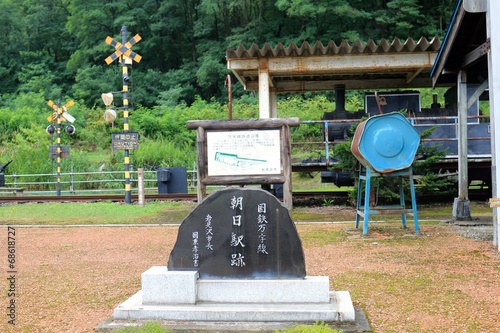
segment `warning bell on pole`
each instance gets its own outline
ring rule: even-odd
[[[100,95],[103,101],[106,106],[110,106],[113,102],[113,94],[111,93],[104,93]]]
[[[107,109],[104,114],[104,118],[106,122],[110,123],[114,122],[117,117],[116,111],[113,109]]]

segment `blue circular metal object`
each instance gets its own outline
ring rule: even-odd
[[[388,158],[396,156],[400,153],[404,146],[404,141],[402,137],[398,135],[398,131],[397,131],[392,128],[383,128],[374,134],[374,145],[378,153],[383,156]]]
[[[374,116],[359,124],[356,130],[351,147],[351,150],[361,164],[380,173],[387,173],[405,169],[410,167],[413,161],[420,142],[420,137],[418,133],[403,115],[398,112],[394,112],[377,116]]]

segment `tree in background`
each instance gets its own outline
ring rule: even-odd
[[[144,57],[139,65],[134,64],[131,86],[132,106],[175,105],[179,103],[192,104],[198,95],[205,100],[215,99],[224,103],[227,97],[224,82],[227,74],[225,52],[227,48],[237,48],[241,43],[249,48],[253,42],[260,46],[267,42],[271,45],[321,41],[324,45],[331,39],[338,44],[344,39],[352,42],[358,39],[362,41],[399,38],[443,37],[456,0],[393,0],[389,1],[339,0],[149,0],[138,2],[107,0],[0,0],[0,45],[3,53],[0,59],[1,89],[3,95],[42,91],[46,99],[55,99],[62,94],[79,99],[89,107],[99,104],[100,94],[121,88],[119,64],[106,65],[103,60],[113,51],[104,41],[107,35],[119,40],[121,27],[125,25],[132,36],[138,32],[143,38],[133,49]],[[233,91],[235,98],[248,94],[236,83]]]

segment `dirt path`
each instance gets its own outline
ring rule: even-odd
[[[421,225],[423,237],[409,237],[396,223],[370,228],[370,237],[362,237],[357,233],[345,231],[352,225],[334,224],[298,225],[304,248],[308,275],[329,275],[332,289],[350,291],[353,302],[364,310],[375,332],[500,332],[498,321],[500,317],[500,257],[491,243],[462,237],[454,228],[444,225]],[[67,228],[16,228],[16,279],[15,284],[16,326],[8,324],[6,314],[1,317],[0,332],[93,332],[96,326],[111,315],[114,308],[140,289],[140,275],[153,265],[166,265],[168,254],[177,238],[177,227],[162,226],[158,227],[89,227]],[[3,269],[1,306],[5,313],[10,300],[5,290],[9,288],[8,273]],[[7,229],[2,227],[1,248],[7,249]],[[4,250],[0,265],[7,268],[7,256]]]

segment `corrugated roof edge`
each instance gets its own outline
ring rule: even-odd
[[[396,38],[390,43],[385,39],[382,39],[378,45],[371,39],[364,43],[357,39],[351,46],[347,40],[343,40],[338,46],[334,41],[330,40],[325,47],[319,40],[312,46],[306,41],[299,46],[293,42],[286,48],[282,43],[278,43],[273,49],[269,43],[265,43],[263,47],[259,48],[254,42],[248,50],[243,44],[240,44],[236,50],[228,48],[226,54],[226,59],[244,58],[284,57],[282,56],[293,57],[316,56],[328,55],[351,54],[384,53],[415,52],[437,52],[441,47],[441,42],[438,37],[434,37],[429,41],[426,37],[422,37],[416,42],[410,37],[403,44],[400,39]]]

